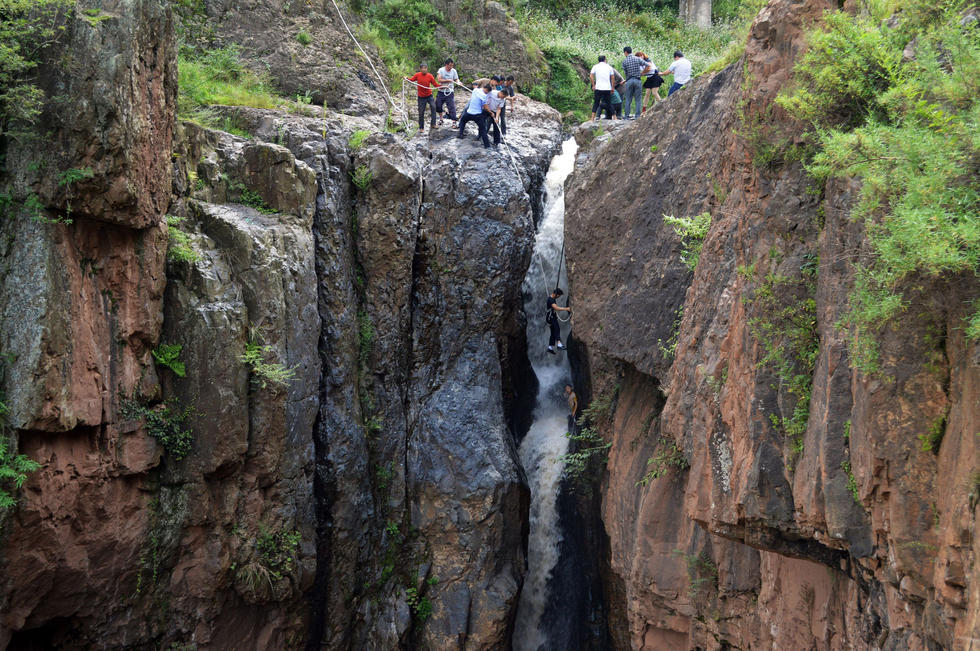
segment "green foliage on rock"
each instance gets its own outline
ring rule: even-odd
[[[245,68],[240,61],[241,48],[233,44],[222,48],[182,53],[178,60],[179,83],[178,114],[181,118],[200,121],[208,127],[207,114],[201,111],[210,105],[230,105],[269,109],[278,109],[289,102],[275,94],[274,89],[268,78]]]
[[[361,34],[377,46],[382,59],[395,78],[411,75],[421,61],[427,60],[433,73],[437,67],[436,63],[441,54],[435,36],[436,27],[443,21],[443,17],[430,3],[423,0],[383,0],[367,9],[365,21],[361,28]]]
[[[157,363],[169,369],[178,377],[184,378],[186,374],[185,364],[179,359],[182,348],[182,344],[161,344],[151,352]]]
[[[779,389],[792,398],[793,405],[789,415],[770,414],[773,424],[783,429],[792,444],[794,452],[801,452],[808,421],[813,378],[819,347],[816,311],[816,284],[819,261],[815,256],[808,256],[799,269],[799,275],[787,276],[770,271],[744,301],[751,307],[753,316],[749,319],[750,330],[765,352],[758,365],[771,367],[779,382]]]
[[[167,254],[168,259],[177,262],[183,262],[192,263],[200,260],[200,254],[194,249],[189,235],[180,229],[180,224],[183,222],[184,218],[172,215],[168,215],[166,218],[169,243],[168,245]]]
[[[682,451],[677,445],[673,438],[661,436],[659,440],[659,448],[656,454],[648,459],[647,464],[650,470],[634,485],[639,486],[646,486],[652,481],[664,476],[674,469],[681,470],[686,470],[690,465]]]
[[[668,215],[663,215],[664,223],[672,227],[675,233],[681,237],[682,246],[681,259],[690,271],[694,271],[698,263],[703,243],[711,224],[711,214],[706,212],[693,217],[676,218]]]
[[[564,474],[575,480],[585,480],[594,479],[605,466],[612,443],[603,439],[600,429],[610,424],[614,407],[614,394],[604,394],[595,398],[587,408],[583,409],[576,428],[565,435],[570,439],[569,446],[572,450],[562,455],[559,460],[564,466]]]
[[[355,130],[350,134],[348,141],[348,145],[351,151],[357,151],[362,146],[364,142],[371,133],[369,130]]]
[[[65,31],[68,19],[74,15],[75,0],[0,0],[0,137],[27,137],[40,116],[45,94],[38,84],[37,69],[47,48],[54,44]]]
[[[255,341],[248,341],[245,346],[245,350],[240,358],[242,362],[249,366],[253,379],[260,388],[278,390],[287,388],[290,382],[296,379],[295,367],[289,367],[277,362],[270,362],[266,359],[276,354],[271,346],[259,344]]]
[[[13,492],[21,487],[29,474],[34,472],[40,468],[40,464],[23,454],[14,454],[10,447],[7,434],[0,427],[0,514],[13,507],[17,502]],[[0,401],[0,406],[3,410],[0,414],[1,419],[6,411],[6,405]]]
[[[807,169],[820,181],[831,177],[860,178],[861,191],[851,219],[863,222],[874,253],[856,265],[856,280],[848,311],[840,323],[852,333],[851,350],[854,366],[869,373],[879,368],[877,339],[882,327],[903,312],[907,305],[906,292],[925,278],[953,278],[959,274],[977,274],[980,264],[980,157],[980,29],[976,20],[963,18],[968,2],[935,3],[913,0],[891,19],[891,3],[870,3],[862,14],[829,13],[824,24],[809,33],[809,48],[795,68],[796,86],[779,97],[778,102],[796,117],[812,125],[811,137],[818,150]],[[964,326],[972,337],[980,334],[980,313],[978,309]]]
[[[179,461],[190,453],[193,443],[193,432],[183,425],[192,412],[191,407],[182,407],[176,397],[151,407],[138,394],[132,397],[123,399],[120,404],[120,415],[127,420],[143,420],[149,434],[155,438],[170,456]]]

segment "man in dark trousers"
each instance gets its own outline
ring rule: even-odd
[[[555,288],[547,299],[547,305],[546,320],[550,328],[550,333],[549,344],[547,349],[549,353],[556,354],[555,346],[557,342],[557,350],[566,350],[560,339],[560,325],[557,316],[557,311],[571,312],[571,309],[567,307],[561,307],[557,305],[557,299],[564,294],[560,288]]]
[[[430,108],[431,122],[430,128],[436,127],[436,108],[432,90],[433,87],[438,87],[436,80],[428,71],[427,64],[422,62],[419,67],[419,71],[411,77],[406,77],[405,80],[417,84],[418,98],[418,112],[419,132],[424,133],[424,118],[426,107]]]

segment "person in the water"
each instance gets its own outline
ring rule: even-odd
[[[557,316],[557,311],[571,312],[571,308],[558,306],[557,299],[564,294],[561,289],[556,287],[547,299],[547,304],[546,321],[549,325],[550,329],[550,333],[549,344],[547,349],[549,353],[556,354],[555,347],[557,343],[557,350],[566,350],[560,338],[560,325]]]

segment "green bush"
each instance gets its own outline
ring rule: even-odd
[[[19,138],[28,137],[39,117],[45,97],[43,92],[36,84],[36,70],[46,49],[56,43],[64,31],[67,21],[74,12],[75,0],[0,0],[0,136]]]
[[[382,58],[394,79],[412,75],[421,60],[427,60],[433,73],[441,53],[435,34],[436,27],[443,21],[443,17],[430,3],[423,0],[384,0],[368,8],[366,19],[361,28],[361,36],[376,45]]]
[[[9,447],[9,441],[6,432],[0,427],[0,514],[16,505],[16,499],[13,493],[22,486],[28,475],[34,472],[40,468],[40,464],[26,456],[21,454],[13,454]],[[5,416],[7,409],[4,403],[0,401],[0,419]]]
[[[672,227],[675,233],[681,237],[682,250],[681,259],[690,271],[694,271],[698,263],[703,243],[711,224],[711,214],[706,212],[693,217],[677,218],[663,214],[664,223]]]
[[[652,481],[664,476],[673,469],[682,470],[689,468],[689,463],[676,443],[673,438],[661,436],[659,440],[659,448],[657,453],[648,459],[647,464],[650,469],[635,485],[640,486],[646,486]]]
[[[888,3],[871,3],[872,14],[855,17],[839,12],[829,13],[825,24],[809,33],[810,48],[795,68],[796,86],[779,97],[778,102],[794,116],[812,125],[810,137],[818,149],[807,169],[820,181],[831,177],[860,178],[862,191],[850,218],[863,223],[874,254],[856,264],[856,280],[847,313],[839,324],[850,330],[852,363],[865,372],[874,372],[879,366],[877,339],[882,328],[907,308],[906,291],[926,278],[954,278],[958,273],[976,275],[980,264],[980,138],[976,137],[980,111],[980,33],[977,23],[961,20],[967,2],[934,3],[915,0],[904,5],[896,21],[887,21],[893,7]],[[980,336],[980,310],[976,310],[965,325],[969,336]],[[914,48],[914,58],[903,57],[906,46]]]
[[[310,34],[304,30],[300,30],[296,35],[296,39],[301,45],[305,46],[309,46],[312,42],[312,38]]]
[[[349,135],[348,145],[351,151],[357,151],[362,146],[364,142],[371,133],[369,130],[356,130]]]
[[[169,243],[167,253],[168,259],[177,262],[183,262],[192,263],[200,260],[200,254],[193,248],[190,236],[178,228],[185,218],[172,215],[168,215],[166,218]]]
[[[242,362],[249,366],[254,380],[261,388],[282,389],[287,388],[289,383],[296,379],[295,367],[289,367],[277,362],[267,362],[266,358],[274,354],[272,347],[268,345],[262,345],[253,341],[248,341],[245,346],[245,351],[240,358]]]
[[[191,413],[191,407],[182,408],[176,398],[154,406],[147,405],[137,394],[130,398],[124,398],[120,405],[120,415],[127,420],[142,420],[148,431],[174,459],[179,461],[188,455],[193,445],[193,431],[184,427],[184,423]]]
[[[564,466],[564,474],[575,480],[586,480],[594,477],[604,468],[612,443],[605,442],[599,429],[610,424],[614,408],[614,394],[603,394],[595,398],[587,408],[583,409],[576,428],[565,435],[570,439],[569,445],[574,449],[558,458]]]
[[[365,165],[361,165],[356,167],[351,173],[352,181],[357,189],[363,191],[367,189],[373,179],[373,174],[369,168]]]
[[[161,343],[157,348],[151,351],[153,356],[157,363],[169,369],[178,377],[183,378],[186,373],[185,364],[178,359],[183,348],[181,344],[165,344]]]

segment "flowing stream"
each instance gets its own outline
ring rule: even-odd
[[[563,392],[565,384],[571,384],[571,372],[566,353],[551,354],[547,352],[548,327],[545,321],[546,298],[554,286],[562,253],[564,225],[564,181],[573,169],[577,146],[573,138],[563,144],[562,153],[553,159],[546,177],[544,215],[538,229],[531,261],[523,286],[527,324],[528,355],[539,384],[532,425],[521,444],[519,454],[530,484],[531,500],[529,520],[528,571],[518,608],[513,644],[516,651],[537,651],[549,648],[546,623],[541,621],[549,599],[548,590],[549,579],[558,560],[561,535],[556,505],[563,467],[560,458],[568,449],[568,409]],[[559,285],[567,291],[567,276],[562,262]],[[562,341],[566,341],[570,323],[561,323]]]

